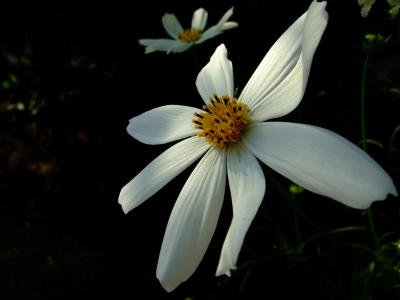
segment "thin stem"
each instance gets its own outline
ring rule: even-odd
[[[368,214],[371,230],[377,249],[377,255],[378,259],[380,257],[384,262],[387,267],[388,265],[389,271],[392,275],[394,280],[395,281],[399,282],[399,278],[398,274],[395,270],[392,261],[388,258],[386,254],[383,250],[383,248],[380,243],[378,236],[375,230],[373,218],[373,215],[371,207],[368,210]],[[396,292],[399,296],[399,292],[397,288]]]
[[[196,69],[198,74],[199,72],[200,74],[201,69],[200,68],[197,54],[195,50],[191,51],[193,52],[195,63]]]
[[[390,156],[392,156],[392,152],[395,148],[393,146],[394,140],[396,135],[399,130],[400,132],[400,125],[396,127],[391,136],[389,144],[389,150]]]
[[[333,242],[337,244],[346,248],[351,248],[347,244],[340,241],[333,237],[316,223],[301,209],[300,208],[292,198],[288,191],[285,189],[276,177],[269,167],[268,167],[262,163],[259,165],[261,165],[265,175],[270,179],[275,186],[280,192],[288,201],[301,217],[313,227],[321,234]]]
[[[295,245],[299,246],[300,244],[301,237],[300,232],[298,226],[298,220],[297,213],[296,209],[293,209],[293,211],[295,227],[294,229],[296,234],[296,240],[297,244]],[[293,201],[294,201],[294,197],[292,196]]]
[[[400,37],[400,19],[397,15],[398,26],[399,32],[399,39]],[[398,10],[398,9],[397,8],[397,10]]]
[[[366,133],[365,109],[365,90],[366,72],[370,57],[370,54],[367,54],[364,64],[362,77],[361,88],[361,118],[362,140],[362,146],[364,151],[367,152]],[[373,215],[371,207],[368,210],[368,215],[371,231],[375,244],[377,248],[377,256],[382,258],[386,265],[389,266],[390,272],[393,274],[394,278],[398,280],[398,276],[394,270],[394,267],[390,259],[387,258],[386,253],[384,253],[374,226]]]
[[[371,206],[369,209],[368,207],[368,216],[371,229],[372,234],[376,245],[379,253],[381,251],[381,247],[374,225],[373,217],[372,212]]]
[[[362,142],[362,147],[365,152],[367,152],[366,133],[365,109],[365,90],[366,72],[370,57],[370,54],[367,54],[364,64],[362,77],[361,88],[361,122]]]
[[[261,207],[262,210],[265,214],[271,223],[272,225],[279,234],[281,234],[281,232],[280,228],[275,222],[268,212],[267,209],[266,209],[264,204],[262,204]]]

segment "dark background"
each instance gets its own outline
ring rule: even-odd
[[[316,256],[317,242],[307,249],[308,264],[293,259],[292,253],[271,259],[261,260],[250,270],[242,268],[229,280],[214,276],[223,242],[232,216],[228,186],[218,226],[205,257],[192,277],[170,294],[164,291],[154,275],[165,228],[175,200],[194,166],[190,167],[138,208],[125,215],[117,202],[120,189],[171,144],[153,146],[142,144],[128,135],[126,129],[129,119],[155,107],[172,104],[200,107],[202,102],[194,83],[198,73],[192,51],[167,55],[161,51],[144,55],[144,47],[137,44],[140,38],[168,38],[160,19],[166,12],[175,14],[184,28],[189,27],[193,12],[201,6],[209,12],[207,28],[215,24],[230,7],[235,6],[231,21],[237,21],[240,26],[205,42],[198,48],[199,66],[204,67],[219,44],[225,43],[234,69],[235,86],[241,91],[268,50],[284,31],[308,8],[310,1],[191,1],[114,1],[110,2],[50,1],[1,1],[0,8],[0,79],[3,85],[0,94],[0,298],[5,299],[218,299],[250,298],[275,299],[320,298],[330,294],[335,298],[347,298],[360,288],[354,284],[356,254],[340,249],[328,260]],[[367,19],[361,18],[357,1],[331,0],[328,4],[329,22],[315,55],[305,96],[298,108],[280,120],[316,125],[333,131],[356,143],[360,141],[360,85],[364,58],[361,42],[365,32],[393,34],[393,42],[398,41],[398,23],[387,19],[383,8],[388,8],[386,1],[376,3]],[[390,135],[399,123],[399,94],[389,91],[400,86],[398,43],[372,57],[367,76],[367,137],[381,142],[386,150],[370,144],[369,152],[391,175],[397,185],[399,181],[399,159],[388,155]],[[366,216],[361,211],[349,209],[332,200],[304,192],[296,198],[301,208],[326,230],[357,224],[368,224]],[[237,266],[265,254],[286,253],[278,249],[284,243],[269,231],[271,225],[261,209],[248,233]],[[293,237],[293,211],[268,178],[263,207],[289,237]],[[398,199],[390,196],[388,200],[372,205],[377,211],[396,214],[399,208]],[[306,237],[313,236],[304,220],[299,229]],[[290,182],[278,175],[279,180],[286,186]],[[329,281],[319,280],[326,275]],[[343,240],[354,238],[344,235]]]

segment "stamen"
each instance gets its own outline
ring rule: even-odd
[[[204,117],[199,114],[195,112],[194,115],[195,116],[196,116],[203,119]]]
[[[202,125],[203,124],[198,121],[194,120],[192,120],[192,122],[198,124],[198,125]]]
[[[241,133],[248,122],[250,118],[247,113],[249,110],[248,106],[242,103],[238,103],[236,98],[230,98],[227,94],[219,98],[215,93],[209,98],[210,104],[203,106],[203,110],[207,112],[199,113],[195,112],[194,115],[199,119],[191,121],[196,124],[194,128],[201,130],[198,134],[199,137],[204,137],[211,144],[222,147],[230,143],[240,140]]]

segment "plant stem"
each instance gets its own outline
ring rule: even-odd
[[[362,77],[361,88],[361,118],[362,140],[362,146],[364,151],[367,152],[366,137],[365,111],[365,83],[367,66],[370,58],[370,54],[367,54],[364,64]],[[378,249],[379,252],[381,248],[381,247],[375,230],[372,213],[371,206],[368,210],[368,215],[372,234],[376,245]]]
[[[196,52],[197,51],[193,49],[192,52],[194,56],[194,59],[196,68],[197,74],[200,73],[201,70],[200,67],[197,54]]]
[[[400,37],[400,19],[397,15],[398,26],[399,32],[399,39]]]
[[[364,63],[362,78],[361,87],[361,122],[362,142],[362,147],[365,152],[367,152],[366,133],[365,109],[365,90],[366,72],[370,57],[370,53],[369,55],[368,53]]]
[[[362,77],[361,88],[361,119],[362,141],[362,147],[365,152],[367,152],[366,137],[365,111],[365,83],[367,66],[370,58],[370,54],[367,54],[364,64]],[[380,245],[378,237],[376,233],[374,225],[372,211],[370,206],[368,209],[368,214],[371,231],[379,254],[380,250],[381,252],[381,245]]]
[[[378,236],[377,235],[375,229],[373,220],[373,216],[371,207],[369,207],[368,210],[368,216],[371,229],[372,234],[376,245],[378,250],[378,254],[381,250],[381,247]]]
[[[364,151],[367,152],[366,137],[366,133],[365,110],[365,88],[366,72],[370,57],[370,54],[367,54],[364,64],[362,77],[361,90],[361,118],[362,140],[362,146]],[[377,256],[382,258],[386,265],[388,265],[391,273],[394,275],[394,278],[398,278],[394,270],[394,267],[391,261],[387,258],[386,254],[382,251],[382,247],[379,241],[379,239],[374,226],[373,215],[371,207],[368,207],[368,214],[371,231],[375,243],[377,248]]]
[[[270,179],[275,186],[280,192],[288,201],[293,208],[299,215],[323,236],[335,243],[346,248],[351,248],[347,244],[340,241],[333,237],[321,227],[316,223],[298,206],[289,193],[282,185],[269,167],[261,163],[261,165],[265,175]]]

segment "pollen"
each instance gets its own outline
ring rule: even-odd
[[[201,38],[202,34],[200,29],[196,29],[192,28],[190,29],[186,29],[182,32],[179,32],[178,35],[178,39],[182,42],[192,42],[196,41]]]
[[[222,147],[230,143],[240,140],[241,133],[250,119],[249,115],[246,113],[249,111],[249,107],[242,103],[238,103],[237,98],[231,98],[227,95],[219,97],[215,93],[210,99],[211,104],[205,105],[202,108],[208,113],[194,113],[198,120],[191,120],[195,124],[194,128],[201,130],[196,136],[205,137],[208,143]]]

